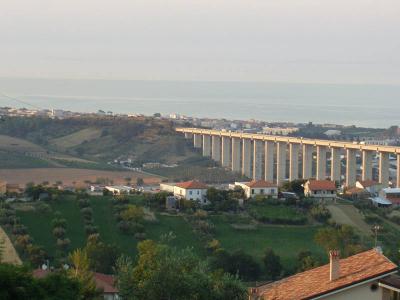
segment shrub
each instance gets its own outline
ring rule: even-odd
[[[98,233],[98,227],[96,226],[91,225],[87,225],[83,228],[85,228],[85,231],[87,235],[95,234]]]
[[[62,250],[65,251],[67,250],[71,242],[70,243],[70,239],[66,238],[64,239],[57,239],[57,247]]]
[[[90,206],[90,201],[87,199],[80,199],[78,202],[78,206],[81,208],[85,208]]]
[[[84,207],[86,208],[82,208],[81,211],[81,212],[84,217],[90,217],[88,216],[92,217],[93,212],[92,208],[88,207]]]
[[[26,226],[20,224],[13,226],[12,233],[15,235],[23,235],[27,233],[27,229]]]
[[[135,239],[139,241],[147,239],[146,238],[146,233],[142,232],[138,233],[140,232],[134,234]]]
[[[52,234],[53,232],[53,235],[57,238],[63,238],[65,236],[66,230],[62,227],[56,227],[55,229],[54,227]]]
[[[46,213],[50,213],[52,210],[49,204],[42,202],[38,202],[36,205],[36,210],[40,213],[44,214]]]

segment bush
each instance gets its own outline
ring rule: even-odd
[[[319,222],[326,223],[327,221],[331,216],[330,211],[325,207],[321,205],[317,206],[315,206],[311,209],[310,214],[315,220]]]
[[[59,239],[64,237],[66,232],[66,230],[62,227],[57,227],[53,229],[53,232],[52,232],[55,237]]]
[[[63,239],[57,239],[57,247],[62,250],[65,251],[67,250],[71,242],[69,242],[71,241],[67,238]]]
[[[91,219],[93,212],[92,208],[88,207],[84,207],[86,208],[82,208],[81,211],[82,215],[85,217],[90,217]]]
[[[365,215],[365,222],[369,224],[382,224],[383,222],[379,217],[371,215],[367,215],[366,217]]]
[[[98,227],[93,225],[87,225],[83,228],[85,228],[85,231],[87,235],[95,234],[98,233]]]
[[[90,201],[87,199],[80,199],[78,202],[78,206],[81,208],[85,208],[90,206]]]
[[[52,210],[49,204],[42,202],[38,202],[36,205],[36,209],[38,212],[43,214],[50,213]]]
[[[146,238],[146,233],[143,232],[139,233],[140,232],[134,234],[135,239],[139,241],[147,239]]]
[[[19,224],[18,224],[14,226],[13,225],[12,232],[15,235],[22,235],[27,234],[27,230],[26,226]]]

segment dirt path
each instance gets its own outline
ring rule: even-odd
[[[0,226],[0,241],[3,241],[3,248],[4,246],[1,262],[5,263],[9,263],[13,264],[20,265],[22,264],[21,260],[16,251],[9,238],[3,229]]]
[[[357,229],[362,233],[367,236],[371,235],[371,229],[369,225],[364,221],[363,217],[356,207],[350,204],[332,204],[327,206],[327,207],[331,213],[333,219],[336,223],[349,225]]]

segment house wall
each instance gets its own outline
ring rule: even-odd
[[[160,186],[160,190],[169,192],[173,193],[174,192],[174,188],[175,186],[171,184],[169,184],[161,183]]]
[[[180,198],[184,198],[188,200],[204,202],[202,201],[204,200],[206,195],[207,189],[186,189],[175,186],[173,192],[175,196]]]
[[[382,288],[378,286],[378,282],[374,280],[374,282],[365,283],[365,284],[351,288],[347,290],[325,297],[321,298],[323,299],[336,300],[360,299],[367,300],[386,300],[383,296],[384,293]],[[372,285],[374,284],[379,287],[375,290],[376,291],[371,290],[371,285]]]

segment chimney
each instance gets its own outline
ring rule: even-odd
[[[329,252],[330,260],[330,281],[333,281],[339,278],[340,276],[340,264],[339,262],[340,258],[340,254],[339,250],[332,250]]]

